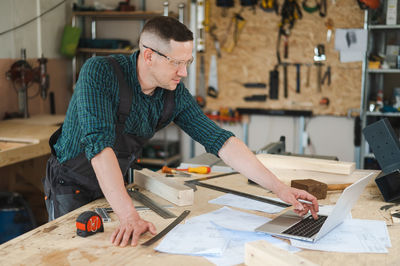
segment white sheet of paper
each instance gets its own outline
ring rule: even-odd
[[[161,242],[155,249],[156,251],[175,254],[182,254],[199,256],[204,255],[222,255],[223,251],[228,243],[213,224],[209,222],[202,222],[193,222],[190,224],[181,224],[177,226],[167,234]]]
[[[278,213],[280,212],[285,208],[274,205],[243,197],[231,194],[225,194],[215,199],[209,201],[209,203],[222,205],[240,208],[243,209],[260,211],[268,213]],[[277,198],[274,198],[266,197],[266,198],[282,202],[284,202]]]
[[[364,60],[365,52],[360,51],[356,51],[350,50],[351,51],[345,50],[341,51],[340,52],[340,62],[344,63],[349,62],[353,62],[362,61]]]
[[[222,255],[223,256],[205,256],[208,260],[217,265],[220,266],[236,265],[239,264],[244,263],[244,259],[245,253],[244,246],[246,242],[254,241],[259,240],[265,240],[280,248],[287,250],[291,252],[296,252],[301,250],[291,246],[286,242],[280,240],[269,235],[263,233],[251,232],[239,231],[226,229],[217,225],[215,226],[220,232],[223,237],[228,240],[228,244]]]
[[[254,229],[270,220],[272,220],[268,218],[235,210],[228,207],[224,207],[215,211],[202,215],[192,218],[186,222],[189,223],[196,221],[204,221],[202,222],[210,221],[222,227],[229,229],[243,231],[254,231]]]
[[[296,240],[291,240],[291,245],[301,248],[326,251],[349,253],[388,253],[386,248],[391,246],[390,240],[385,221],[366,220],[354,219],[347,219],[341,224],[315,243]]]
[[[262,233],[254,232],[255,228],[271,219],[234,210],[227,207],[224,207],[215,211],[189,219],[185,224],[181,224],[177,226],[167,234],[155,250],[168,253],[201,256],[205,257],[212,262],[218,265],[233,265],[243,263],[244,259],[244,245],[246,242],[263,239],[292,252],[298,251],[299,249],[292,247],[284,241],[274,238],[269,235]]]
[[[350,29],[336,29],[335,32],[335,49],[341,51],[349,51],[349,50],[362,52],[366,52],[367,46],[367,30],[361,29],[354,28]]]

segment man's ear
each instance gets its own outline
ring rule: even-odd
[[[152,64],[152,57],[153,53],[150,49],[146,49],[146,47],[143,51],[143,57],[146,64]]]

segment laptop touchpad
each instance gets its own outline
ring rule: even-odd
[[[301,217],[293,211],[287,211],[287,212],[266,223],[255,230],[255,231],[259,231],[273,233],[280,233],[284,231],[291,226],[302,220],[303,218]]]

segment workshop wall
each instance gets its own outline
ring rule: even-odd
[[[18,111],[18,96],[13,87],[12,82],[6,79],[5,74],[10,68],[12,64],[21,59],[21,48],[25,48],[28,63],[34,68],[38,66],[37,60],[42,54],[48,59],[47,68],[50,79],[50,87],[48,92],[53,92],[55,97],[55,105],[56,113],[61,114],[66,112],[68,104],[72,91],[72,84],[70,76],[71,70],[70,60],[61,57],[59,51],[63,29],[67,22],[66,18],[71,9],[72,0],[68,0],[50,12],[42,16],[38,25],[38,20],[34,21],[10,32],[0,35],[0,42],[2,49],[0,49],[0,100],[0,118],[1,120],[6,112],[10,113]],[[28,0],[2,0],[0,3],[0,32],[19,26],[62,2],[59,0],[40,0],[36,1]],[[50,113],[50,105],[49,98],[42,100],[39,96],[28,100],[29,113],[32,115],[37,114]],[[38,83],[31,86],[28,90],[28,95],[32,96],[35,95],[38,89]]]
[[[287,59],[283,59],[283,38],[281,42],[281,57],[283,62],[311,64],[311,69],[309,85],[306,84],[307,69],[306,65],[301,65],[301,93],[296,93],[296,68],[292,65],[288,66],[288,98],[284,98],[283,89],[283,67],[279,67],[279,99],[262,102],[247,102],[242,98],[256,94],[269,94],[269,89],[246,89],[242,84],[246,82],[262,82],[268,84],[269,80],[269,73],[277,63],[276,52],[278,33],[278,24],[281,18],[274,13],[267,13],[258,8],[254,11],[247,7],[240,13],[246,22],[239,36],[236,47],[229,53],[222,48],[222,57],[218,59],[219,98],[207,97],[207,109],[217,110],[222,106],[231,108],[244,107],[272,109],[312,110],[314,115],[330,115],[345,116],[349,109],[360,108],[362,62],[344,63],[339,62],[339,53],[334,48],[334,33],[329,44],[326,40],[327,27],[324,25],[328,18],[333,20],[334,28],[363,28],[364,12],[359,8],[356,1],[338,0],[333,6],[332,1],[327,1],[328,9],[326,18],[321,18],[317,12],[311,14],[302,10],[303,18],[296,21],[289,38],[289,55]],[[235,7],[227,9],[227,17],[221,16],[222,8],[216,7],[216,0],[211,0],[210,25],[216,24],[215,34],[220,42],[226,39],[226,43],[232,42],[233,34],[233,24],[230,31],[227,35],[227,30],[234,14],[240,11],[239,1],[235,1]],[[326,70],[327,66],[331,65],[331,84],[327,85],[326,80],[321,92],[317,92],[317,67],[313,65],[314,47],[319,44],[325,44],[326,59],[322,68],[322,75]],[[205,76],[208,81],[210,56],[216,53],[213,40],[208,33],[206,37],[205,66]],[[324,97],[328,97],[331,103],[327,106],[320,105],[320,100]],[[281,5],[284,1],[278,1]]]

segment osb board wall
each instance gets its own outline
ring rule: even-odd
[[[72,93],[70,88],[72,82],[70,76],[71,65],[70,60],[62,59],[49,59],[47,65],[47,69],[50,79],[50,86],[48,92],[53,92],[55,100],[55,110],[57,114],[65,114]],[[5,74],[18,59],[0,59],[0,119],[1,121],[6,113],[18,112],[18,96],[13,87],[11,81],[7,80]],[[28,111],[30,115],[41,114],[50,114],[50,102],[48,97],[44,100],[39,96],[28,100]],[[34,83],[31,87],[28,88],[28,95],[32,96],[36,94],[38,90],[38,83]],[[35,69],[38,65],[37,58],[28,58],[27,61]]]
[[[339,59],[339,52],[334,49],[334,33],[329,44],[326,40],[327,29],[325,23],[329,17],[333,20],[335,28],[363,28],[364,12],[358,6],[357,1],[337,0],[335,5],[328,1],[327,15],[324,19],[316,12],[311,14],[306,12],[302,9],[303,19],[297,20],[289,38],[289,54],[288,59],[283,59],[283,39],[281,43],[281,61],[293,63],[299,62],[313,64],[314,48],[317,44],[324,44],[327,59],[322,69],[324,75],[327,65],[331,65],[331,85],[322,85],[322,92],[317,92],[317,68],[313,65],[311,69],[309,86],[306,86],[307,66],[301,66],[301,94],[296,94],[296,66],[288,66],[288,98],[284,98],[283,81],[283,67],[279,67],[279,99],[262,102],[246,102],[242,98],[254,94],[269,94],[269,71],[273,69],[277,62],[276,53],[276,47],[280,17],[274,13],[267,13],[258,8],[255,13],[249,8],[245,8],[241,14],[245,19],[246,23],[240,35],[237,45],[231,53],[227,53],[222,48],[222,57],[218,59],[218,73],[219,95],[216,99],[207,96],[207,109],[217,110],[221,107],[230,107],[301,110],[312,110],[314,115],[332,115],[341,116],[346,115],[349,109],[359,108],[360,104],[361,90],[362,62],[341,63]],[[223,39],[233,14],[241,9],[239,1],[235,1],[235,7],[228,9],[226,18],[221,16],[221,8],[216,7],[215,0],[211,0],[210,25],[216,24],[217,28],[215,32],[219,40]],[[205,69],[206,85],[208,81],[210,56],[216,53],[211,35],[206,33]],[[241,85],[246,82],[263,82],[267,84],[267,89],[247,89]],[[329,98],[330,102],[329,106],[323,106],[318,103],[324,97]],[[278,0],[279,5],[283,5],[283,0]],[[227,37],[232,39],[232,34]],[[310,1],[310,5],[315,1]]]

